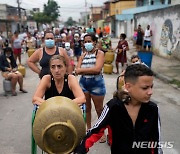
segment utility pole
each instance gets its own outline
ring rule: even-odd
[[[17,0],[18,8],[18,14],[19,18],[18,29],[19,33],[21,30],[21,11],[20,4],[20,0]]]
[[[85,25],[87,28],[87,1],[85,0]]]

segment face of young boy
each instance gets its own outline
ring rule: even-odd
[[[131,99],[137,102],[142,102],[146,103],[149,102],[150,98],[152,94],[153,80],[153,76],[140,76],[137,81],[133,84],[134,83],[126,83],[128,84],[127,89],[131,97]]]

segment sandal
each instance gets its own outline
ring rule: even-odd
[[[17,96],[17,94],[18,93],[14,92],[13,91],[12,96]]]
[[[105,134],[100,138],[99,143],[105,143],[106,142],[106,138]]]
[[[22,89],[19,90],[23,93],[28,93],[26,90]]]
[[[113,74],[119,74],[119,72],[113,72]]]

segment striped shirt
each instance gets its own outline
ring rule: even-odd
[[[95,66],[96,62],[96,58],[98,50],[93,53],[87,54],[85,54],[85,55],[82,62],[81,67],[82,68],[91,68]],[[95,75],[91,75],[87,74],[89,75],[82,75],[85,77],[92,78],[90,77],[94,77],[100,74]]]

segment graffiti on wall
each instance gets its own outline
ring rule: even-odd
[[[160,41],[160,45],[163,50],[163,52],[162,50],[163,54],[167,55],[171,55],[173,51],[177,50],[178,46],[180,45],[179,40],[180,42],[180,27],[178,28],[176,29],[178,30],[173,31],[173,25],[171,20],[170,19],[166,19],[168,20],[165,20],[164,25],[163,23],[161,34]]]
[[[180,52],[180,25],[177,29],[176,31],[175,29],[174,35],[176,39],[174,40],[176,40],[174,44],[173,52]]]

